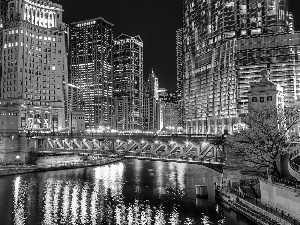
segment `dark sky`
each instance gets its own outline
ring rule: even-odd
[[[144,43],[144,78],[147,78],[153,67],[155,73],[159,79],[159,86],[166,88],[171,91],[176,91],[176,53],[175,34],[176,30],[182,27],[182,0],[83,0],[60,0],[59,3],[64,7],[63,22],[68,23],[99,17],[102,17],[115,25],[114,30],[114,35],[116,38],[119,34],[124,33],[133,36],[140,35]],[[300,0],[290,0],[290,11],[294,12],[294,17],[296,30],[300,31]],[[56,2],[59,0],[52,0]]]
[[[144,78],[147,78],[153,68],[155,73],[159,79],[159,86],[166,88],[171,91],[176,91],[176,44],[175,40],[176,30],[182,27],[182,0],[83,0],[60,0],[59,2],[63,7],[64,11],[63,16],[63,22],[68,23],[99,17],[102,17],[106,20],[114,24],[114,35],[116,38],[119,34],[124,33],[131,36],[140,35],[144,44]]]

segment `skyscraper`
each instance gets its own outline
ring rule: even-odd
[[[178,130],[182,130],[185,126],[185,122],[184,119],[185,115],[184,111],[185,111],[184,107],[183,90],[184,70],[184,61],[183,42],[183,28],[181,28],[176,31],[176,55],[177,75],[177,85],[178,105],[178,109],[179,113],[178,118],[178,127],[182,128]]]
[[[81,110],[85,112],[86,124],[88,128],[111,127],[112,125],[113,102],[113,98],[112,94],[113,90],[113,60],[112,56],[113,40],[113,25],[102,18],[96,18],[90,20],[75,22],[70,25],[70,77],[71,83],[79,87],[83,95],[83,100],[84,104]]]
[[[240,114],[247,112],[248,106],[248,98],[247,94],[250,83],[261,80],[260,73],[262,69],[269,67],[271,71],[270,80],[282,86],[285,91],[285,103],[291,103],[300,98],[299,87],[299,78],[300,66],[299,61],[300,33],[292,33],[292,20],[287,8],[287,1],[267,0],[236,0],[224,1],[220,0],[208,1],[202,1],[184,0],[184,56],[185,60],[184,91],[185,112],[187,131],[193,133],[220,133],[233,130]]]
[[[1,63],[2,73],[0,87],[0,98],[5,101],[4,105],[9,102],[18,106],[19,115],[18,122],[18,129],[61,129],[66,126],[65,115],[65,105],[67,101],[68,66],[66,48],[65,38],[67,31],[65,24],[62,21],[62,14],[63,10],[61,5],[44,0],[21,1],[11,0],[8,4],[7,12],[0,11],[6,16],[6,20],[1,31]]]
[[[158,92],[158,88],[159,84],[158,83],[158,79],[154,73],[153,69],[152,72],[149,76],[147,80],[144,84],[144,88],[143,109],[143,122],[144,130],[154,132],[158,130],[158,114],[157,109],[158,111],[157,105],[159,98]]]
[[[127,130],[141,130],[143,121],[142,116],[143,92],[143,42],[139,36],[131,37],[125,34],[122,34],[114,40],[114,48],[113,52],[114,58],[114,92],[115,100],[120,100],[119,108],[116,106],[118,116],[115,114],[115,122],[117,129],[121,128]],[[123,124],[122,126],[118,126],[117,124]],[[120,106],[126,107],[122,109]]]
[[[174,92],[170,92],[166,90],[159,90],[158,112],[159,116],[158,114],[159,119],[158,120],[159,124],[158,126],[160,131],[163,132],[170,133],[174,133],[178,131],[179,125],[179,115],[180,111],[179,110],[178,97],[178,93]]]
[[[181,28],[176,31],[176,56],[177,74],[177,94],[181,97],[182,97],[183,87],[183,28]]]

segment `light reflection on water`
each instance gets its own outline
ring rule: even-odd
[[[235,214],[229,213],[214,202],[214,196],[213,183],[220,181],[220,175],[206,168],[196,165],[190,165],[182,163],[151,161],[128,160],[126,161],[100,167],[30,174],[0,178],[0,215],[10,215],[1,220],[0,224],[39,224],[47,225],[58,224],[129,224],[133,225],[142,224],[149,225],[153,224],[158,225],[169,224],[173,225],[186,224],[236,224],[247,225],[245,221]],[[200,200],[195,198],[195,184],[208,184],[209,200]]]

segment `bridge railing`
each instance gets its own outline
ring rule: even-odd
[[[113,138],[124,137],[145,138],[168,138],[172,139],[181,138],[199,138],[209,140],[223,140],[224,136],[223,135],[203,134],[161,134],[135,133],[102,133],[80,132],[74,132],[70,133],[58,132],[50,132],[46,133],[34,132],[29,132],[31,131],[27,132],[27,137],[66,137],[70,138],[79,137],[104,137]]]

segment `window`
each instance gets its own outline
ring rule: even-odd
[[[257,97],[252,97],[252,102],[257,102]]]
[[[260,102],[264,102],[264,97],[260,97]]]
[[[268,96],[267,99],[267,101],[272,101],[272,96]]]

